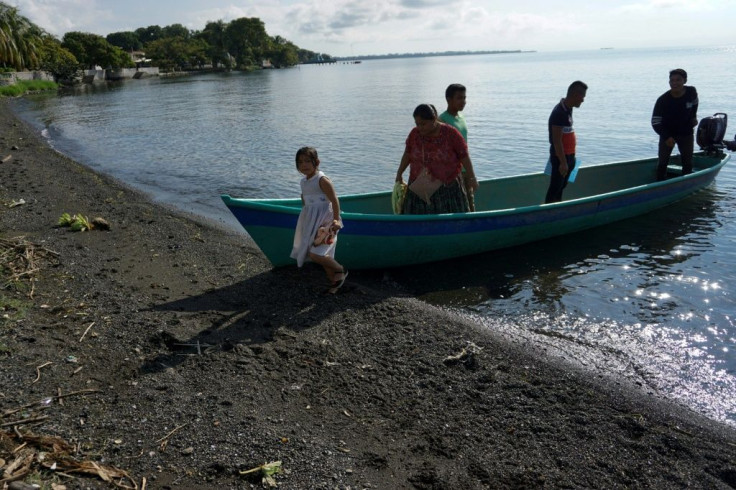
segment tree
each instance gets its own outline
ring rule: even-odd
[[[214,68],[223,65],[227,68],[231,68],[230,63],[230,57],[228,52],[226,35],[225,33],[227,25],[221,20],[214,22],[208,22],[203,31],[198,35],[208,43],[208,55]]]
[[[281,36],[275,36],[272,40],[270,50],[269,48],[268,57],[273,65],[279,67],[292,66],[298,64],[299,60],[298,51],[298,47]]]
[[[162,38],[162,30],[160,26],[156,25],[153,25],[146,28],[138,28],[135,32],[141,42],[144,46],[149,43],[157,40]]]
[[[44,37],[39,49],[40,55],[40,68],[52,74],[55,82],[64,81],[73,81],[79,73],[80,67],[78,60],[66,49],[62,47],[60,42],[51,36]]]
[[[179,69],[188,64],[189,61],[187,51],[187,46],[185,40],[178,37],[172,38],[162,38],[145,45],[146,53],[152,60],[153,64],[158,65],[163,71],[169,71]]]
[[[132,31],[124,31],[108,34],[106,37],[107,42],[122,49],[127,52],[142,50],[143,44],[137,34]]]
[[[62,41],[62,46],[71,52],[81,64],[81,65],[91,69],[98,65],[105,68],[110,67],[114,68],[131,67],[135,65],[128,54],[120,48],[109,43],[101,36],[95,34],[73,31],[65,34]]]
[[[208,43],[203,39],[198,37],[186,41],[186,52],[189,66],[200,68],[207,63],[209,47]]]
[[[178,37],[184,40],[188,40],[191,36],[191,34],[189,30],[181,24],[173,24],[168,26],[167,26],[162,29],[160,38]]]
[[[317,57],[317,53],[314,52],[309,50],[303,49],[298,49],[297,54],[300,63],[307,62],[313,60]]]
[[[5,66],[10,66],[20,70],[37,67],[39,62],[38,47],[41,42],[43,30],[18,13],[18,9],[0,1],[0,62]]]
[[[264,23],[259,18],[239,18],[229,23],[225,31],[227,41],[230,54],[234,56],[239,67],[253,66],[259,63],[266,53],[269,46],[269,38],[266,32]]]

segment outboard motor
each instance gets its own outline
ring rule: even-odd
[[[724,113],[717,113],[712,116],[706,117],[701,120],[698,126],[696,134],[696,141],[700,148],[707,153],[717,153],[721,151],[725,148],[731,151],[736,151],[736,141],[723,141],[726,132],[727,124],[727,115]]]

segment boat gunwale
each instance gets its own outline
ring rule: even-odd
[[[659,182],[653,182],[595,195],[562,201],[555,203],[542,203],[534,205],[472,212],[456,213],[414,215],[341,212],[342,219],[362,221],[444,221],[469,220],[508,215],[527,213],[543,209],[548,210],[583,205],[593,202],[636,193],[645,188],[655,189],[672,185],[687,180],[692,180],[703,175],[719,171],[730,160],[730,154],[721,153],[719,162],[710,167],[698,170],[686,175],[682,175]],[[236,198],[224,193],[221,197],[226,205],[241,208],[250,208],[286,214],[299,214],[302,206],[301,200],[297,198],[271,199],[258,199]],[[381,196],[390,197],[391,191],[378,191],[376,192],[345,195],[339,199],[343,201]],[[543,172],[531,173],[480,180],[479,185],[491,181],[498,182],[526,177],[543,175]],[[612,166],[654,159],[641,159],[610,162],[587,166],[586,168]]]

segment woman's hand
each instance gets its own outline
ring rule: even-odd
[[[403,174],[406,169],[409,165],[409,153],[405,150],[400,162],[397,172],[395,180],[397,182],[403,182]]]

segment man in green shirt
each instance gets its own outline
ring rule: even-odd
[[[466,104],[466,87],[460,83],[455,83],[448,86],[445,93],[445,97],[447,102],[447,110],[439,116],[439,120],[457,129],[461,134],[467,145],[467,127],[465,119],[461,112],[464,108]],[[475,211],[474,198],[472,188],[463,168],[463,176],[470,206],[470,212]]]
[[[466,87],[460,84],[455,83],[448,86],[445,95],[447,103],[447,110],[438,117],[441,121],[454,127],[460,132],[467,143],[467,128],[465,119],[461,112],[464,108],[466,104]]]

